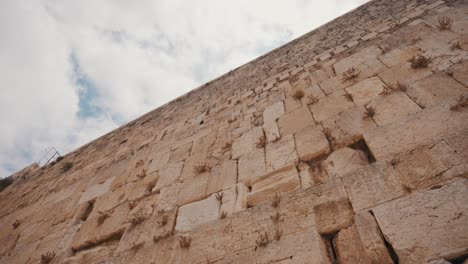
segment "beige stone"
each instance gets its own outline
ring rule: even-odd
[[[376,162],[376,163],[361,167],[342,177],[343,183],[347,192],[355,212],[358,212],[404,195],[405,193],[396,172],[393,167],[385,162]],[[383,193],[382,190],[386,190]]]
[[[248,187],[246,186],[242,183],[238,183],[236,186],[236,190],[237,194],[236,201],[235,205],[234,212],[235,213],[245,210],[248,207],[247,200],[248,195],[249,191]]]
[[[393,49],[378,57],[379,60],[389,67],[393,67],[406,62],[409,60],[419,52],[419,49],[415,47],[411,46],[410,47],[401,49],[402,48],[397,48]]]
[[[233,186],[235,186],[237,178],[237,161],[233,160],[226,160],[221,164],[216,166],[211,169],[208,183],[206,192],[206,196],[211,194]]]
[[[332,177],[342,177],[351,172],[355,170],[364,166],[368,165],[368,160],[364,153],[360,150],[356,150],[346,147],[333,151],[322,163],[322,168]]]
[[[279,102],[273,104],[269,106],[264,110],[263,115],[263,120],[264,124],[263,127],[265,134],[266,137],[269,142],[274,141],[280,138],[280,132],[277,123],[278,118],[285,113],[283,101],[279,101]]]
[[[222,195],[222,203],[220,209],[220,216],[221,218],[221,214],[226,214],[226,216],[231,216],[235,211],[237,195],[237,191],[236,186],[232,186],[223,190],[219,193]]]
[[[329,95],[334,93],[338,91],[341,91],[357,82],[356,81],[356,80],[343,81],[342,77],[343,76],[339,75],[326,80],[325,80],[319,84],[321,89],[323,90],[324,94]]]
[[[238,171],[239,175],[238,178],[238,182],[242,182],[248,186],[251,186],[252,182],[257,178],[263,175],[266,171],[265,158],[265,154],[263,149],[258,149],[254,151],[245,155],[239,159],[238,167]]]
[[[294,164],[290,164],[264,175],[252,185],[252,192],[249,193],[247,198],[249,206],[253,206],[272,198],[277,192],[285,192],[294,190],[300,187],[300,182],[297,170]]]
[[[282,137],[295,133],[310,125],[314,124],[314,120],[310,111],[306,106],[305,106],[298,109],[280,116],[278,123]]]
[[[465,250],[468,239],[466,235],[468,231],[466,223],[468,219],[465,213],[468,209],[466,201],[468,188],[467,179],[461,179],[438,189],[430,190],[406,197],[394,200],[372,209],[383,234],[391,244],[396,252],[401,263],[419,263],[440,257],[442,254],[450,252],[461,252]]]
[[[179,195],[178,193],[177,203],[179,206],[206,198],[206,190],[209,178],[209,172],[203,172],[191,178],[187,179],[181,183],[180,188]]]
[[[235,140],[232,144],[232,157],[233,159],[237,159],[246,154],[256,149],[256,144],[260,138],[264,137],[262,127],[254,127],[254,128],[250,130],[245,133],[239,138]]]
[[[457,154],[448,144],[443,141],[430,148],[427,148],[413,153],[400,162],[395,167],[399,174],[404,185],[412,189],[417,189],[434,186],[441,181],[448,179],[443,177],[442,173],[457,165],[462,163],[462,159]]]
[[[454,149],[455,149],[458,154],[462,157],[465,163],[468,163],[468,129],[463,129],[461,130],[454,132],[456,133],[451,133],[445,137],[446,142]]]
[[[184,165],[184,161],[182,161],[171,164],[168,164],[168,165],[160,169],[158,173],[159,175],[159,179],[154,189],[155,191],[159,190],[164,187],[168,186],[178,181],[178,180],[180,176]]]
[[[341,74],[349,69],[353,67],[355,67],[369,60],[377,58],[377,56],[381,55],[382,53],[381,49],[376,46],[370,46],[370,47],[363,49],[356,53],[340,61],[333,66],[335,71],[337,74]]]
[[[330,152],[329,143],[323,132],[323,128],[317,125],[313,125],[305,128],[295,134],[295,140],[297,155],[299,159],[303,161],[307,161],[327,154]]]
[[[344,146],[348,145],[360,139],[365,131],[369,131],[376,127],[376,125],[372,118],[367,118],[365,115],[366,109],[362,106],[357,106],[350,109],[340,113],[322,122],[323,127],[329,131],[330,131],[331,144],[333,148],[340,148]]]
[[[103,183],[97,183],[89,187],[82,195],[79,201],[78,200],[78,204],[81,204],[89,201],[97,197],[102,195],[107,192],[110,188],[114,178],[110,178]]]
[[[468,87],[468,61],[466,60],[460,63],[453,66],[453,76],[457,81]]]
[[[168,152],[162,153],[157,152],[153,154],[150,154],[149,159],[148,173],[153,173],[151,172],[157,171],[165,166],[169,160],[169,159],[171,152]]]
[[[412,69],[410,63],[406,62],[394,67],[388,69],[379,74],[380,79],[387,84],[395,84],[398,82],[402,83],[406,83],[410,85],[417,81],[422,79],[432,74],[429,69]]]
[[[179,190],[182,184],[178,183],[165,187],[163,187],[159,192],[158,199],[158,203],[157,201],[155,210],[161,210],[170,211],[177,207],[177,202]]]
[[[371,77],[373,78],[366,79],[355,84],[345,89],[352,97],[355,104],[359,106],[365,105],[369,103],[372,99],[378,96],[382,92],[384,84],[380,79],[376,77]]]
[[[435,74],[428,77],[418,81],[411,85],[406,92],[418,105],[425,108],[430,107],[435,105],[443,100],[453,96],[458,96],[462,94],[468,90],[452,78],[443,73]]]
[[[219,212],[220,207],[220,203],[213,194],[209,197],[203,200],[196,202],[184,205],[179,208],[175,229],[177,231],[188,231],[196,227],[201,224],[211,221],[217,220]]]
[[[335,115],[345,111],[353,107],[354,103],[348,100],[341,92],[337,94],[332,94],[328,96],[322,98],[316,103],[309,106],[315,120],[318,122],[324,121],[329,118]]]
[[[292,162],[296,162],[297,158],[297,154],[296,154],[294,137],[292,135],[288,135],[275,142],[270,143],[266,145],[266,170],[271,171],[281,167],[287,164]]]
[[[457,103],[458,98],[451,98],[431,108],[415,114],[408,118],[396,123],[390,124],[364,133],[364,137],[372,153],[377,160],[384,159],[393,159],[395,155],[400,154],[430,143],[445,135],[452,133],[467,127],[468,111],[451,111],[449,108]],[[413,131],[418,131],[417,135]]]
[[[375,110],[375,115],[371,118],[380,126],[381,126],[395,122],[402,119],[406,118],[412,114],[417,112],[422,109],[403,92],[398,91],[392,93],[388,95],[379,97],[373,100],[369,105],[371,107]]]
[[[183,145],[173,150],[170,155],[169,160],[170,163],[174,163],[185,159],[189,156],[192,148],[192,143],[188,143],[188,144]]]
[[[327,235],[333,234],[342,229],[352,225],[354,221],[353,212],[351,205],[347,199],[343,199],[335,201],[331,201],[324,203],[318,204],[314,206],[315,219],[317,230],[320,234]]]

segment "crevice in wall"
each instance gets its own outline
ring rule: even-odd
[[[337,258],[337,253],[334,244],[334,240],[336,236],[337,233],[332,233],[334,234],[321,235],[321,237],[325,246],[327,255],[330,263],[333,264],[339,264],[339,262]]]
[[[94,208],[94,206],[95,200],[92,200],[87,202],[88,204],[86,208],[83,213],[83,214],[80,218],[80,220],[85,221],[86,221],[89,216]]]
[[[72,251],[75,253],[82,251],[88,250],[92,248],[106,244],[109,244],[113,242],[119,242],[122,237],[125,231],[125,228],[122,229],[112,234],[97,241],[91,242],[89,242],[77,248],[72,248]]]
[[[465,255],[462,255],[453,259],[448,260],[450,263],[455,264],[461,264],[466,263],[466,262],[468,259],[468,254],[463,254]]]
[[[399,259],[397,254],[392,245],[387,239],[383,233],[375,216],[372,210],[367,211],[371,214],[377,224],[378,228],[378,230],[384,242],[385,247],[386,247],[389,254],[394,264],[399,264]]]
[[[363,138],[361,137],[360,139],[349,145],[347,147],[357,150],[359,150],[363,151],[366,156],[369,163],[374,163],[376,160],[374,156],[370,150],[367,144]]]

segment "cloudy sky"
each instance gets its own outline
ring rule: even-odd
[[[0,5],[0,76],[2,83],[0,87],[0,177],[4,177],[38,160],[46,149],[54,147],[64,154],[188,91],[277,47],[366,2],[366,0],[242,0],[235,1],[215,0],[136,0],[1,0]]]

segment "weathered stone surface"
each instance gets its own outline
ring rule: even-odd
[[[384,54],[379,56],[378,59],[383,62],[386,66],[391,67],[395,66],[408,61],[409,60],[419,52],[419,51],[420,50],[415,47],[410,46],[410,47],[402,49],[398,48],[392,49],[391,51],[387,52]]]
[[[179,185],[180,189],[177,200],[177,204],[180,206],[189,203],[203,199],[206,197],[206,190],[209,178],[209,172],[205,172],[197,175],[182,182],[180,186]]]
[[[306,106],[305,106],[298,109],[280,116],[278,123],[279,129],[280,127],[281,136],[284,137],[287,135],[293,134],[297,132],[310,125],[314,124],[314,120],[310,111]]]
[[[404,119],[422,109],[403,92],[394,92],[388,95],[379,97],[373,100],[368,106],[371,107],[375,110],[375,115],[371,118],[380,126],[392,123],[396,121]]]
[[[362,106],[357,106],[350,109],[340,113],[322,122],[323,127],[330,132],[330,136],[331,142],[332,147],[336,149],[350,144],[360,139],[364,133],[364,132],[372,129],[376,127],[376,125],[372,118],[369,118],[365,116],[366,109]]]
[[[208,183],[207,187],[206,194],[209,195],[213,193],[221,191],[223,189],[231,187],[236,185],[237,177],[237,161],[233,160],[226,160],[221,164],[216,166],[211,169]]]
[[[315,219],[317,230],[320,234],[326,235],[333,234],[342,229],[348,227],[352,225],[354,221],[353,212],[351,205],[347,199],[342,199],[335,201],[331,201],[324,203],[319,204],[314,206]]]
[[[329,118],[335,115],[345,111],[353,107],[354,103],[348,100],[342,93],[338,92],[337,94],[332,94],[328,96],[322,98],[316,103],[309,106],[315,120],[319,122],[324,121]]]
[[[396,172],[391,165],[385,162],[377,162],[373,164],[359,168],[348,174],[342,177],[343,183],[347,192],[355,213],[395,198],[399,197],[405,194],[399,178]],[[386,190],[383,193],[382,190]]]
[[[247,199],[249,191],[248,187],[246,186],[242,183],[238,183],[236,186],[236,191],[237,193],[235,206],[234,211],[236,213],[245,210],[248,206]]]
[[[417,113],[410,118],[405,119],[399,122],[375,129],[364,133],[364,137],[372,153],[377,160],[382,159],[392,159],[394,155],[408,151],[429,143],[446,134],[452,133],[467,127],[468,111],[463,110],[458,112],[448,109],[457,103],[458,98],[451,98],[425,111]],[[418,131],[417,135],[413,131]]]
[[[453,76],[457,81],[468,87],[468,61],[466,60],[465,60],[460,63],[453,66]]]
[[[236,186],[233,186],[226,189],[225,189],[221,192],[218,194],[222,195],[221,202],[220,215],[220,219],[222,214],[226,214],[226,216],[231,216],[235,211],[237,195],[237,191]]]
[[[464,129],[457,131],[454,133],[452,133],[446,137],[445,136],[445,141],[454,149],[455,149],[458,154],[462,157],[465,163],[468,163],[468,129]]]
[[[358,65],[363,63],[369,60],[374,59],[378,56],[382,54],[382,50],[376,46],[370,46],[370,47],[363,49],[356,53],[340,61],[333,66],[335,71],[337,74],[341,74],[349,69],[353,67],[357,67]]]
[[[299,159],[303,161],[307,161],[327,154],[330,152],[329,143],[323,132],[323,127],[316,125],[307,127],[300,131],[295,134],[295,140],[297,155]]]
[[[256,148],[256,144],[261,137],[263,137],[263,132],[262,127],[254,127],[254,128],[245,133],[239,138],[235,140],[232,144],[232,157],[233,159],[237,159],[246,154],[252,151]]]
[[[63,263],[66,264],[71,264],[92,263],[96,263],[103,262],[112,258],[114,252],[116,248],[117,244],[113,243],[115,244],[108,246],[99,246],[85,251],[79,252],[74,256],[65,259]]]
[[[342,177],[347,174],[361,167],[368,165],[368,161],[364,153],[360,150],[356,150],[346,147],[333,151],[322,163],[322,169],[326,170],[327,174],[334,178],[338,177]]]
[[[251,186],[252,182],[253,181],[262,175],[266,172],[265,154],[263,149],[258,149],[254,151],[245,155],[239,159],[238,166],[238,182],[242,182],[248,186]]]
[[[178,231],[188,231],[196,227],[201,224],[218,219],[219,211],[220,207],[220,203],[213,194],[206,199],[196,202],[184,205],[179,208],[175,229]]]
[[[188,144],[183,145],[173,150],[170,155],[169,160],[170,163],[174,163],[185,159],[190,156],[190,154],[192,147],[192,143],[188,143]]]
[[[266,108],[263,113],[263,123],[264,121],[263,127],[265,134],[266,137],[269,142],[274,141],[280,138],[280,134],[279,129],[277,123],[278,118],[285,113],[283,101],[279,101],[279,102],[273,104]]]
[[[409,86],[408,90],[406,92],[419,106],[427,108],[435,105],[445,99],[454,96],[458,96],[462,94],[468,90],[452,78],[443,73],[433,74],[428,77],[418,81]]]
[[[272,198],[277,192],[285,192],[290,191],[296,189],[300,186],[300,182],[297,170],[294,164],[289,164],[274,171],[270,172],[263,176],[259,179],[254,182],[252,186],[252,191],[248,195],[248,204],[251,206],[258,204]]]
[[[366,79],[355,84],[345,89],[352,97],[355,104],[359,106],[365,105],[369,103],[372,99],[376,97],[382,92],[384,84],[380,79],[376,77],[371,77],[373,78]]]
[[[156,171],[157,171],[166,165],[169,160],[169,159],[171,152],[168,151],[163,153],[155,152],[157,153],[150,154],[149,159],[148,173],[150,173]]]
[[[468,183],[466,179],[461,179],[438,189],[430,190],[410,196],[401,198],[378,206],[372,210],[384,235],[392,245],[398,256],[401,263],[419,263],[440,257],[442,254],[450,252],[455,253],[464,251],[468,242],[467,216],[465,213],[468,209],[466,201],[466,197],[468,194]]]
[[[442,173],[453,167],[462,163],[462,159],[457,154],[448,144],[443,141],[434,146],[417,151],[411,154],[395,166],[395,167],[399,174],[404,185],[409,188],[414,189],[418,189],[433,186],[446,179]]]
[[[87,202],[97,197],[102,195],[107,192],[110,188],[114,178],[110,178],[103,183],[97,183],[89,187],[88,188],[83,194],[80,199],[78,203],[79,204]]]
[[[271,171],[281,167],[289,163],[297,161],[297,154],[296,154],[294,138],[292,135],[288,135],[275,142],[267,144],[266,149],[266,170]]]
[[[160,169],[158,173],[159,175],[159,179],[154,189],[155,191],[167,186],[168,186],[176,182],[179,178],[181,174],[184,164],[183,160],[182,161],[171,164],[169,164],[163,168]]]

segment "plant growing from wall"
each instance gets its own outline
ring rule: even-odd
[[[305,95],[304,91],[300,89],[298,89],[294,91],[292,95],[292,96],[295,100],[299,100],[303,98]]]
[[[13,224],[12,223],[13,229],[17,229],[21,224],[22,223],[18,220],[15,220]]]
[[[451,27],[453,23],[453,20],[451,18],[444,16],[440,17],[438,17],[438,23],[437,28],[442,31],[445,30],[450,30]]]
[[[342,82],[344,82],[355,79],[356,78],[360,75],[361,71],[355,68],[356,67],[352,67],[350,68],[342,74],[342,79],[341,77]]]
[[[40,264],[48,264],[52,261],[55,256],[55,253],[53,252],[48,252],[46,253],[41,255],[41,257]]]
[[[424,56],[419,54],[412,57],[409,61],[411,63],[411,67],[414,69],[416,69],[427,68],[431,60],[430,58]]]
[[[210,171],[211,168],[205,163],[200,163],[198,164],[193,167],[193,172],[197,174],[198,174]]]
[[[269,240],[267,232],[266,231],[261,233],[260,233],[256,241],[256,245],[259,247],[265,247],[269,242]]]
[[[186,248],[190,247],[191,241],[191,237],[190,237],[186,235],[181,235],[179,238],[179,244],[181,248]]]
[[[65,162],[62,166],[62,172],[66,172],[70,170],[73,166],[74,164],[71,162]]]

